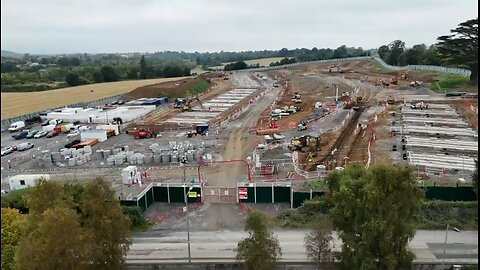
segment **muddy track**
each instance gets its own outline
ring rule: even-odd
[[[360,107],[359,111],[356,111],[345,128],[344,128],[339,137],[333,145],[328,153],[320,162],[327,163],[334,161],[338,163],[338,159],[344,158],[339,154],[345,151],[344,149],[352,144],[356,140],[349,140],[351,139],[356,127],[360,116],[364,110],[364,107]],[[338,150],[332,155],[332,151],[336,149]],[[347,143],[350,141],[350,145]]]

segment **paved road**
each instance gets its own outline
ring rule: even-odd
[[[446,263],[478,263],[478,231],[449,232],[446,254],[443,254],[445,231],[433,231],[419,230],[410,243],[410,247],[417,256],[417,261],[422,263],[439,262],[444,258]],[[126,260],[131,263],[142,261],[163,262],[186,262],[187,256],[186,231],[153,231],[135,234],[132,240],[132,245]],[[230,261],[235,257],[237,242],[248,235],[242,231],[223,231],[191,231],[191,250],[193,262],[208,261]],[[307,259],[304,252],[303,239],[307,231],[297,230],[277,230],[273,233],[278,237],[282,250],[282,261],[303,261]],[[334,247],[336,251],[340,249],[341,243],[335,234]]]

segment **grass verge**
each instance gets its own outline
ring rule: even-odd
[[[463,230],[478,230],[478,201],[465,202],[445,201],[425,201],[417,218],[417,229],[444,229],[445,223]],[[286,228],[305,228],[309,226],[318,218],[325,217],[333,206],[326,200],[322,198],[319,198],[307,201],[300,207],[296,209],[289,210],[273,219],[273,225]]]
[[[454,74],[440,74],[436,76],[435,81],[429,84],[429,88],[435,92],[444,93],[445,89],[452,90],[459,90],[468,92],[472,92],[472,86],[469,85],[469,78],[460,75]]]

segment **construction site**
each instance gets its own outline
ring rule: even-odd
[[[52,180],[85,180],[100,174],[112,182],[112,186],[123,200],[135,199],[148,183],[193,184],[202,187],[200,202],[239,202],[239,185],[275,183],[283,183],[300,188],[307,182],[320,180],[331,170],[341,170],[348,164],[359,163],[367,167],[379,163],[397,164],[408,163],[414,167],[419,181],[428,180],[444,183],[468,182],[475,167],[474,161],[478,155],[478,130],[477,115],[478,101],[476,97],[448,97],[443,93],[437,93],[426,87],[433,81],[434,73],[424,71],[380,71],[373,68],[371,59],[337,62],[302,64],[284,68],[256,71],[217,72],[182,80],[142,87],[124,95],[121,99],[128,106],[143,106],[149,109],[143,114],[118,121],[100,113],[102,120],[86,122],[85,126],[98,129],[95,124],[107,122],[118,129],[114,136],[102,134],[103,138],[80,148],[66,148],[65,143],[71,143],[73,139],[63,133],[53,139],[39,138],[37,146],[25,152],[14,152],[2,157],[2,189],[8,189],[7,179],[18,174],[48,174]],[[76,120],[70,110],[65,109],[53,116]],[[2,133],[2,146],[16,142],[10,134]],[[125,180],[120,176],[127,167],[136,173]],[[192,91],[198,83],[207,85],[202,91]],[[88,116],[89,109],[76,108],[80,112]],[[91,131],[82,131],[91,141]],[[118,103],[108,105],[114,109]],[[129,111],[120,107],[115,110]]]

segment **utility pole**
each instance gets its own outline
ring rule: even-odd
[[[188,208],[188,196],[189,191],[191,191],[193,187],[191,186],[193,183],[194,182],[190,182],[189,185],[189,189],[185,192],[184,193],[184,197],[186,206],[185,209],[186,215],[187,231],[187,235],[188,255],[188,260],[190,264],[191,262],[191,250],[190,235],[190,231],[189,218],[188,213],[189,215]],[[183,171],[184,173],[183,178],[185,187],[187,186],[186,181],[186,168],[185,168],[187,161],[185,155],[181,157],[181,162],[183,165]]]
[[[447,224],[446,229],[445,240],[444,244],[444,248],[443,252],[444,256],[445,257],[446,251],[446,249],[448,233],[449,228],[453,229],[455,232],[459,233],[461,232],[458,228],[450,226],[451,225]],[[442,259],[442,269],[445,269],[444,262],[445,264],[445,258],[444,259],[443,257]]]

